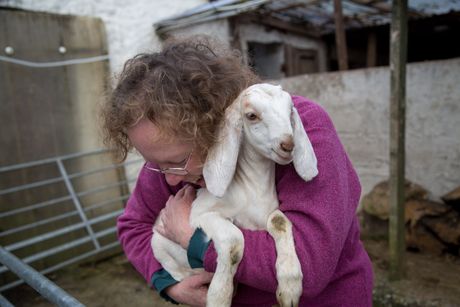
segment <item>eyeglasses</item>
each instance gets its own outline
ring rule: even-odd
[[[193,149],[188,156],[184,167],[175,167],[160,169],[154,168],[147,166],[147,164],[144,165],[144,168],[149,169],[147,170],[158,172],[164,174],[170,174],[182,176],[189,174],[189,172],[187,169],[188,164],[191,158],[193,151]]]

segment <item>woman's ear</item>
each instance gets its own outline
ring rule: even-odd
[[[210,193],[218,197],[222,197],[233,178],[235,172],[242,136],[242,131],[243,127],[240,108],[240,98],[238,98],[226,109],[224,122],[219,131],[217,140],[213,147],[211,147],[207,155],[203,170],[203,175],[206,183],[206,187]]]
[[[299,115],[295,107],[293,107],[291,118],[292,123],[294,132],[294,142],[295,144],[293,154],[293,162],[297,173],[301,177],[306,181],[308,181],[315,177],[318,173],[317,164],[317,159],[310,141],[306,133]]]

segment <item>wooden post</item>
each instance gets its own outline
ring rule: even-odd
[[[335,32],[337,49],[337,53],[339,66],[339,70],[348,70],[348,60],[346,43],[346,39],[344,27],[343,22],[342,9],[341,0],[334,0],[334,8],[335,28]]]
[[[369,34],[368,32],[367,52],[367,59],[366,63],[367,67],[375,67],[377,63],[377,42],[376,33],[374,32],[370,32]]]
[[[231,36],[230,44],[231,48],[235,49],[239,51],[243,54],[240,37],[240,25],[243,21],[237,18],[239,17],[233,17],[229,19],[230,32]]]
[[[390,267],[390,280],[399,280],[405,275],[405,237],[404,214],[404,205],[405,197],[404,192],[405,170],[405,107],[406,85],[407,30],[407,0],[393,0],[392,11],[392,18],[390,36],[390,68],[391,78],[390,117],[390,210],[389,233]]]

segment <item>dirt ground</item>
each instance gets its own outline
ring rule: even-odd
[[[150,289],[145,281],[135,270],[123,255],[121,255],[96,263],[69,267],[48,275],[50,279],[86,306],[103,307],[119,307],[134,306],[139,307],[146,306],[165,307],[178,306],[167,302],[160,297],[157,292]],[[35,307],[43,307],[54,306],[39,295],[30,287],[25,284],[1,294],[3,294],[14,306]]]
[[[447,307],[460,306],[460,258],[451,255],[439,256],[430,255],[411,252],[406,252],[407,277],[399,282],[388,282],[388,250],[386,241],[377,241],[367,240],[364,244],[373,263],[374,273],[374,306],[427,306],[431,307],[438,306]]]
[[[440,306],[445,307],[460,306],[460,259],[447,256],[440,257],[407,252],[407,261],[408,277],[402,281],[391,283],[387,282],[388,257],[387,246],[384,241],[373,241],[369,240],[364,243],[373,262],[375,275],[374,300],[374,306]],[[138,275],[124,257],[121,255],[102,262],[71,267],[57,272],[49,276],[54,282],[87,306],[99,307],[106,306],[156,306],[160,307],[175,306],[166,302],[147,286],[143,279]],[[2,294],[16,306],[35,306],[39,307],[52,306],[27,286],[22,286]]]

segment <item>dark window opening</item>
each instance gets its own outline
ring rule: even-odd
[[[282,71],[283,53],[283,45],[280,43],[268,43],[248,42],[248,54],[249,64],[262,79],[278,79],[283,77]]]

